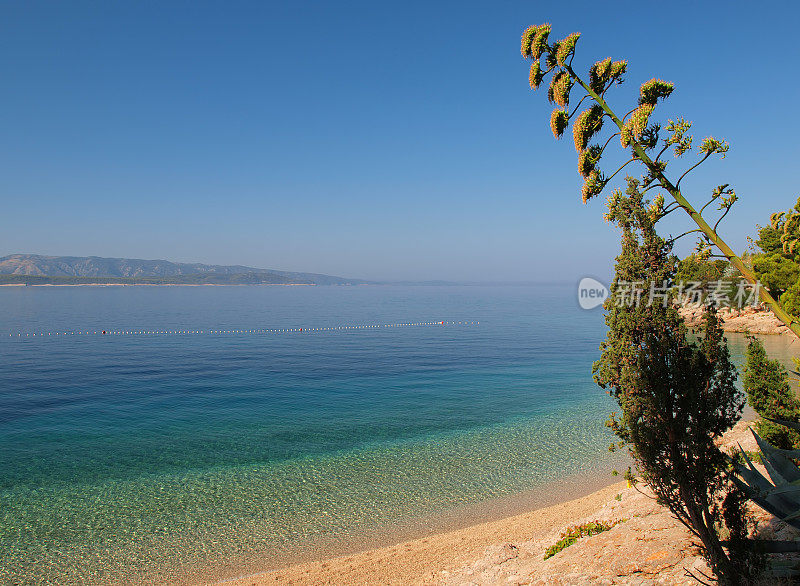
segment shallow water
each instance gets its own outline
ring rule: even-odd
[[[146,287],[0,288],[0,551],[0,582],[73,582],[162,581],[214,575],[223,567],[267,567],[314,542],[351,543],[360,535],[377,534],[547,486],[569,477],[607,477],[620,460],[606,451],[611,438],[603,424],[613,403],[591,380],[590,369],[605,331],[601,311],[580,311],[571,286],[530,287]],[[259,334],[17,336],[19,332],[287,329],[305,328],[303,332]],[[446,326],[311,331],[312,327],[452,321]],[[744,338],[731,336],[733,355],[741,355]]]

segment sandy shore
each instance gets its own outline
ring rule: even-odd
[[[438,534],[356,554],[295,565],[282,569],[221,582],[239,586],[273,584],[410,584],[435,583],[437,574],[463,565],[483,555],[487,547],[509,541],[526,541],[551,532],[554,527],[561,527],[572,519],[582,518],[596,510],[625,488],[625,482],[620,482],[574,500],[495,521],[483,523],[459,530]]]
[[[454,586],[507,584],[532,586],[610,584],[652,585],[697,583],[687,572],[710,574],[709,569],[688,531],[673,518],[667,510],[656,503],[646,486],[628,487],[621,481],[574,500],[493,521],[350,555],[293,565],[277,570],[225,580],[218,583],[242,586],[277,584],[308,585],[327,584],[331,585],[404,584]],[[572,526],[596,520],[613,525],[612,529],[595,536],[581,539],[546,561],[543,555],[545,549],[556,542],[564,530]],[[757,523],[759,537],[769,539],[796,539],[799,533],[752,504]],[[749,429],[751,422],[741,421],[723,437],[723,447],[740,445],[747,450],[757,449]]]

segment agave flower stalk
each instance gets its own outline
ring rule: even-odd
[[[730,246],[693,206],[680,190],[663,172],[660,168],[648,155],[640,143],[634,137],[630,145],[639,159],[656,179],[661,187],[670,194],[679,207],[683,209],[697,225],[703,233],[739,271],[746,280],[755,285],[758,281],[754,272],[746,266],[740,256],[736,254]],[[760,287],[759,292],[761,300],[768,305],[776,316],[800,338],[800,321],[786,312],[766,288]],[[616,115],[603,97],[598,94],[573,71],[571,66],[567,66],[567,70],[572,78],[597,102],[622,132],[624,124]],[[703,160],[707,159],[712,153],[708,151]]]
[[[613,62],[610,58],[597,62],[590,68],[588,79],[581,78],[572,66],[580,33],[574,33],[560,41],[547,42],[552,26],[547,24],[527,28],[522,40],[522,55],[536,63],[534,83],[530,86],[535,89],[546,75],[553,74],[548,97],[566,111],[572,88],[579,85],[585,92],[579,103],[588,98],[595,103],[594,109],[602,112],[599,118],[594,114],[581,113],[577,118],[574,136],[579,155],[580,172],[585,181],[582,191],[584,202],[600,193],[621,168],[608,176],[603,175],[597,165],[610,139],[598,150],[594,149],[590,155],[584,151],[591,134],[600,130],[603,117],[608,117],[618,129],[612,136],[619,136],[621,145],[631,150],[631,158],[623,166],[638,160],[646,169],[644,187],[648,189],[656,187],[665,190],[674,202],[663,209],[662,216],[678,208],[682,209],[697,226],[707,245],[714,245],[750,284],[756,285],[760,299],[796,335],[800,338],[800,320],[786,312],[766,288],[760,287],[756,276],[717,231],[721,218],[712,226],[701,213],[708,204],[698,211],[680,190],[681,180],[715,153],[723,156],[728,149],[728,143],[710,137],[704,140],[698,149],[701,159],[676,180],[669,179],[665,171],[667,162],[660,158],[671,146],[678,157],[692,149],[692,137],[686,133],[690,125],[682,119],[670,122],[666,129],[671,134],[664,142],[664,148],[654,157],[648,153],[658,144],[660,125],[651,123],[650,119],[658,102],[668,97],[673,92],[673,84],[655,78],[642,85],[637,106],[621,118],[612,108],[606,98],[606,92],[614,85],[621,83],[627,67],[626,61]],[[565,121],[563,113],[555,114],[558,118],[552,129],[558,139],[564,131],[567,124],[577,113],[577,106]],[[737,199],[735,195],[726,199],[715,191],[711,201],[720,201],[724,217]]]

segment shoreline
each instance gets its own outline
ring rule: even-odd
[[[300,567],[304,573],[307,567],[328,568],[333,560],[372,559],[371,552],[395,551],[411,543],[413,552],[418,551],[416,545],[427,551],[428,545],[440,543],[443,536],[466,535],[466,541],[459,540],[459,554],[464,554],[462,545],[475,541],[481,548],[471,548],[467,553],[478,553],[490,543],[480,536],[471,535],[476,528],[495,527],[496,531],[486,534],[490,536],[500,535],[512,520],[536,517],[542,510],[570,511],[570,503],[589,501],[594,505],[598,495],[616,491],[625,484],[611,474],[613,466],[622,467],[622,462],[610,463],[601,471],[575,473],[527,490],[418,517],[410,518],[388,525],[380,525],[336,536],[320,536],[308,541],[274,549],[254,557],[199,568],[178,582],[184,584],[275,584],[275,577],[283,574],[288,569]],[[397,584],[409,583],[411,578],[403,567],[415,568],[420,565],[402,555],[393,560],[398,566],[392,566],[390,575],[397,573],[407,576]],[[365,582],[352,582],[338,578],[320,582],[318,575],[306,584],[328,583],[333,584],[387,582],[382,578],[370,578]],[[542,525],[543,530],[556,521],[555,512],[548,523]],[[454,549],[448,545],[441,553],[448,555]],[[289,582],[295,585],[297,578],[291,578]]]
[[[486,548],[503,541],[543,536],[575,517],[582,517],[590,513],[625,488],[625,482],[616,482],[597,489],[593,486],[587,494],[500,518],[471,524],[460,528],[434,532],[418,537],[397,541],[391,544],[332,556],[322,556],[311,560],[257,572],[213,580],[205,583],[238,586],[270,584],[412,584],[431,583],[434,574],[459,566],[482,554]]]
[[[172,284],[166,283],[88,283],[54,284],[48,283],[40,284],[10,283],[0,284],[0,287],[229,287],[233,286],[237,287],[252,286],[319,286],[315,283],[233,283],[229,284],[217,283],[176,283]]]
[[[563,501],[498,519],[401,541],[385,546],[337,556],[321,555],[316,559],[261,572],[247,573],[204,583],[231,586],[260,586],[268,584],[318,585],[412,584],[453,586],[467,584],[559,585],[605,583],[668,584],[694,584],[693,579],[687,578],[686,569],[710,572],[687,530],[674,519],[667,509],[656,504],[646,485],[627,487],[625,482],[616,482],[576,498],[561,494]],[[612,530],[582,539],[545,561],[543,551],[558,540],[563,531],[572,526],[596,520],[612,525]],[[754,506],[760,536],[770,539],[796,538],[795,531]],[[753,421],[742,419],[720,441],[723,448],[740,444],[746,450],[758,449],[749,428]]]

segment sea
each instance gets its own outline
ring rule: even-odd
[[[130,286],[0,287],[0,583],[102,584],[208,582],[273,569],[286,564],[391,543],[539,507],[618,481],[612,471],[628,468],[627,455],[607,449],[613,438],[604,424],[616,405],[592,380],[591,370],[606,332],[602,309],[581,310],[574,284],[514,286]],[[730,334],[733,357],[741,363],[745,338]],[[790,352],[783,341],[771,340],[769,350],[789,362]]]

